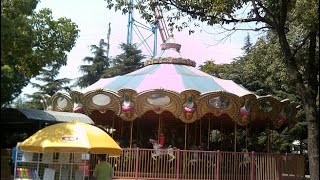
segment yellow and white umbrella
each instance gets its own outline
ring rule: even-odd
[[[28,138],[20,144],[20,149],[24,151],[39,152],[61,152],[82,153],[103,154],[120,155],[122,150],[121,148],[106,132],[95,126],[88,124],[74,121],[70,123],[62,123],[51,125],[40,130]]]

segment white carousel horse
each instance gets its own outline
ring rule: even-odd
[[[239,163],[239,167],[243,166],[248,167],[246,166],[251,165],[251,159],[250,154],[246,148],[245,148],[243,149],[242,150],[243,158],[241,162]],[[255,162],[255,166],[257,165],[255,160],[254,164]]]
[[[157,142],[157,141],[153,139],[149,139],[150,143],[153,145],[153,149],[155,150],[151,155],[154,160],[156,160],[157,157],[165,155],[169,155],[171,158],[170,157],[169,162],[173,161],[175,159],[175,155],[173,153],[173,148],[169,146],[169,147],[165,149],[161,149],[162,145],[158,143]]]
[[[191,146],[190,150],[193,150],[190,160],[188,162],[188,166],[194,166],[198,164],[196,163],[206,162],[208,168],[209,167],[214,166],[214,158],[215,154],[209,152],[205,152],[200,146]]]

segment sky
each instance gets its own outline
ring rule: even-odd
[[[68,54],[67,66],[61,68],[60,73],[58,78],[68,78],[75,79],[82,75],[79,71],[79,66],[85,63],[81,60],[87,56],[92,56],[90,49],[90,45],[98,45],[100,39],[107,39],[108,25],[111,22],[110,49],[110,56],[113,57],[123,52],[119,49],[119,44],[126,41],[127,35],[128,16],[106,8],[106,2],[103,0],[96,0],[92,1],[88,0],[43,0],[37,5],[37,10],[44,8],[48,8],[52,10],[53,18],[57,19],[61,17],[65,17],[70,19],[77,24],[80,31],[75,47]],[[230,63],[235,58],[241,56],[243,52],[241,49],[247,32],[237,32],[235,33],[224,41],[219,43],[220,40],[225,37],[225,34],[220,34],[217,27],[207,26],[202,24],[200,28],[195,29],[195,33],[190,36],[187,30],[181,32],[173,31],[175,42],[181,44],[181,56],[184,58],[188,58],[194,60],[198,66],[202,64],[207,60],[213,59],[217,64]],[[23,89],[23,93],[31,94],[34,89],[29,85]],[[149,26],[146,22],[140,19],[138,14],[135,11],[133,16],[138,22],[143,23]],[[133,43],[141,44],[138,35],[133,32]],[[158,54],[160,49],[161,39],[162,38],[158,37]],[[145,37],[149,36],[152,32],[142,31]],[[139,48],[146,54],[148,53],[142,44]],[[251,38],[255,39],[257,35],[250,34]],[[153,41],[153,39],[149,37],[149,42]]]

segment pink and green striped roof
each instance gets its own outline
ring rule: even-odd
[[[156,63],[144,67],[131,73],[122,76],[118,76],[110,78],[101,79],[95,83],[88,87],[83,90],[84,93],[92,90],[101,89],[111,90],[116,92],[122,89],[131,89],[137,91],[138,93],[154,89],[162,89],[174,91],[178,93],[187,90],[196,90],[203,94],[203,93],[221,91],[228,92],[234,94],[238,96],[242,96],[253,93],[249,91],[240,85],[236,84],[231,80],[226,80],[215,77],[201,71],[192,66],[188,65],[179,64],[171,63]]]
[[[84,93],[93,90],[100,89],[111,90],[116,92],[122,89],[130,89],[134,90],[138,93],[155,89],[161,89],[168,90],[180,93],[186,90],[196,90],[202,94],[210,92],[224,91],[234,94],[240,97],[252,93],[243,87],[235,83],[231,80],[226,80],[215,77],[201,71],[195,68],[195,62],[189,59],[181,58],[180,49],[181,45],[174,42],[173,35],[167,41],[167,42],[161,45],[162,51],[158,57],[146,61],[144,67],[131,73],[122,76],[118,76],[111,78],[101,79],[82,91]]]

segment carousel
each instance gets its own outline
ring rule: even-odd
[[[259,96],[230,80],[225,80],[212,76],[197,69],[196,64],[193,60],[182,58],[180,52],[181,45],[174,42],[173,36],[167,42],[161,45],[161,52],[159,56],[145,61],[144,67],[128,74],[100,80],[85,89],[68,93],[57,93],[50,98],[51,108],[55,111],[74,112],[87,114],[99,126],[107,131],[120,145],[124,150],[120,157],[111,159],[115,169],[115,177],[126,177],[140,179],[146,178],[161,179],[165,178],[172,179],[262,179],[268,178],[275,179],[282,178],[293,175],[297,177],[304,175],[304,159],[300,155],[272,153],[272,138],[268,135],[267,142],[264,149],[255,149],[255,147],[248,147],[249,130],[276,129],[295,126],[296,121],[295,117],[297,105],[287,99],[281,100],[272,96]],[[158,139],[163,135],[166,141],[159,146]],[[240,131],[243,138],[237,137]],[[292,163],[301,163],[299,164],[292,167]]]

